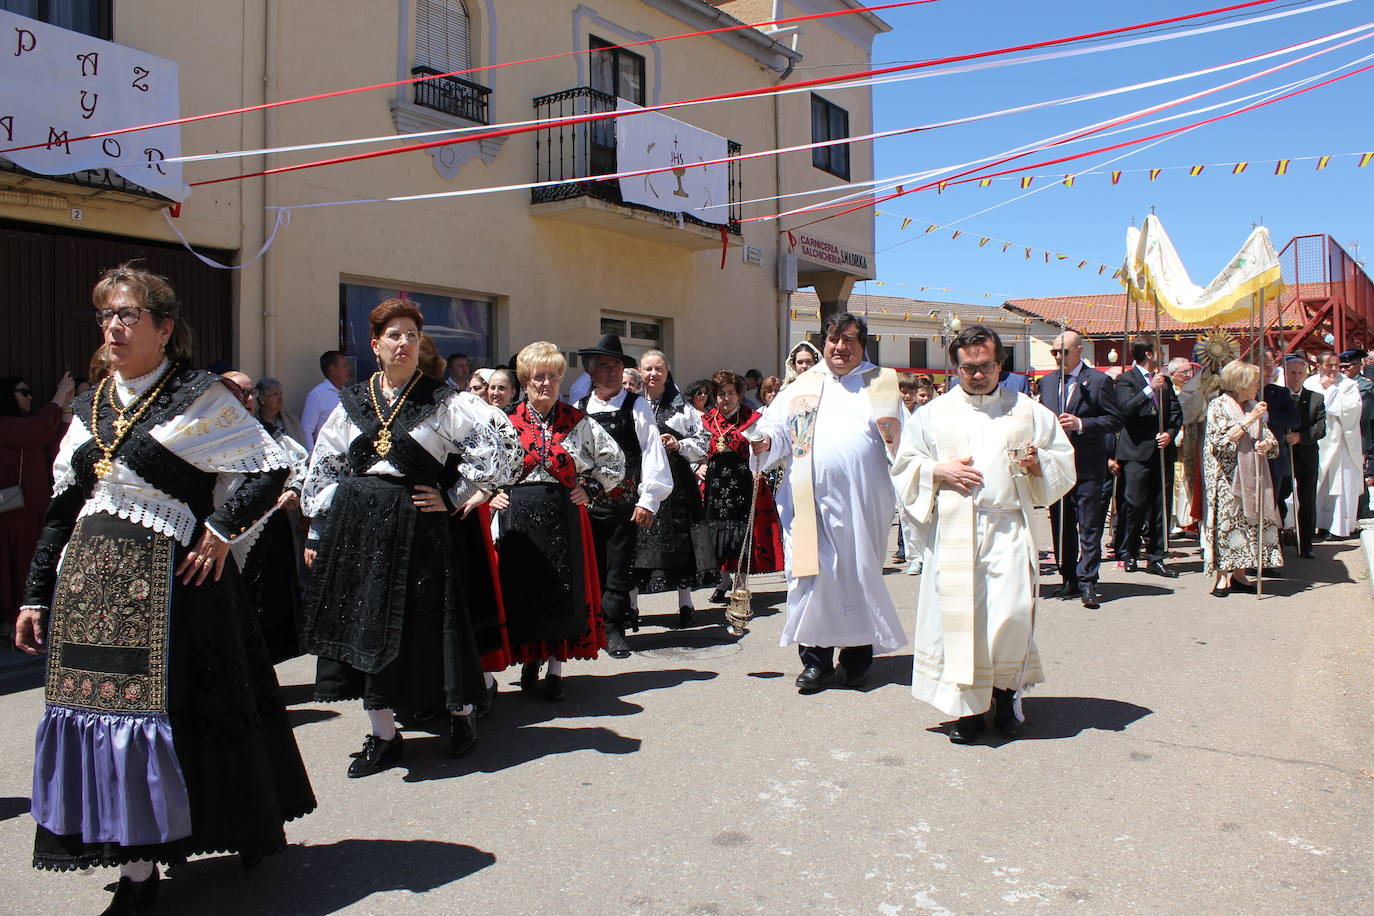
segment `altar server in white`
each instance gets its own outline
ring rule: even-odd
[[[756,426],[760,437],[751,444],[761,470],[786,461],[786,473],[776,499],[784,532],[785,563],[788,585],[787,614],[780,645],[798,644],[803,670],[795,685],[806,694],[825,688],[833,681],[852,689],[863,686],[874,652],[891,652],[908,642],[881,575],[895,503],[889,466],[906,411],[902,404],[895,370],[879,368],[866,360],[867,324],[860,317],[841,311],[826,321],[823,359],[779,393]],[[834,663],[834,647],[840,647],[838,671]]]
[[[1044,680],[1033,636],[1038,579],[1038,554],[1030,523],[1033,507],[1051,505],[1069,491],[1076,481],[1074,448],[1052,412],[1027,396],[998,386],[1003,351],[998,334],[984,325],[965,328],[950,345],[950,361],[957,366],[959,384],[908,419],[892,470],[900,503],[923,531],[926,555],[919,594],[912,694],[957,719],[948,731],[951,742],[973,743],[984,730],[984,715],[996,699],[995,724],[1004,735],[1013,737],[1023,719],[1019,701],[1022,690]]]
[[[1319,470],[1316,488],[1315,521],[1317,529],[1327,531],[1334,537],[1346,537],[1354,533],[1359,499],[1363,488],[1363,451],[1359,425],[1362,406],[1360,391],[1355,382],[1340,373],[1337,353],[1327,352],[1319,356],[1317,373],[1307,378],[1303,386],[1324,397],[1326,416],[1326,435],[1318,441]]]

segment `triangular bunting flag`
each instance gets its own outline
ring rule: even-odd
[[[1236,162],[1232,169],[1233,175],[1240,174],[1244,172],[1248,166],[1248,161]]]
[[[1331,158],[1331,155],[1322,155],[1319,159],[1315,170],[1322,170],[1326,168]]]
[[[962,234],[962,230],[955,230],[952,235],[952,239],[956,239]]]
[[[1023,189],[1029,188],[1031,185],[1033,180],[1033,176],[1023,176],[1020,181],[1020,187]]]
[[[1032,249],[1026,246],[1025,251],[1025,258],[1028,259],[1031,257],[1031,253]]]
[[[984,178],[979,180],[979,186],[984,188],[989,187],[992,183],[992,178]]]
[[[1201,165],[1195,165],[1189,168],[1189,177],[1197,177],[1203,173],[1205,166]]]
[[[1011,247],[1013,243],[1009,242],[1003,243],[1002,252],[1005,253]]]
[[[1364,152],[1361,157],[1357,167],[1362,168],[1368,165],[1373,158],[1374,160],[1374,152]]]
[[[939,227],[931,223],[924,231],[927,234],[933,231]]]
[[[1149,180],[1152,182],[1156,180],[1162,171],[1162,169],[1158,168],[1153,168],[1149,170]]]
[[[949,181],[940,181],[937,185],[937,193],[943,193],[943,191],[946,187]]]
[[[1286,175],[1291,160],[1289,159],[1279,159],[1276,165],[1274,175]]]
[[[910,218],[903,218],[899,231],[905,231],[913,220]]]
[[[1081,270],[1088,262],[1087,260],[1083,260],[1078,263],[1076,270],[1077,269]]]
[[[1100,265],[1098,271],[1099,277],[1104,272],[1107,266],[1108,265]]]
[[[1113,170],[1111,173],[1111,184],[1114,185],[1118,184],[1122,175],[1122,170]]]
[[[1074,183],[1075,176],[1071,175],[1065,175],[1062,184],[1067,187],[1072,187]]]
[[[983,247],[990,241],[990,237],[982,237],[979,242],[979,248]]]

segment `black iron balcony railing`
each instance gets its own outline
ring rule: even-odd
[[[482,124],[489,124],[489,103],[490,88],[454,76],[437,76],[441,71],[425,66],[417,66],[412,69],[412,76],[434,76],[437,77],[414,83],[414,103],[418,106],[429,108]]]
[[[544,203],[586,196],[637,209],[660,212],[653,208],[623,201],[618,180],[575,180],[617,172],[615,119],[600,121],[556,125],[535,130],[535,181],[565,181],[569,183],[531,189],[532,203]],[[609,94],[583,86],[536,98],[533,102],[537,119],[568,118],[617,110],[617,99]],[[740,235],[742,178],[739,161],[728,162],[730,208],[728,232]],[[719,224],[708,223],[684,212],[683,221],[715,229]],[[728,141],[728,155],[735,156],[743,150],[740,143]]]

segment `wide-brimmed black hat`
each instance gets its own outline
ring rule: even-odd
[[[623,350],[620,339],[617,335],[603,335],[595,346],[577,350],[578,358],[588,358],[603,355],[620,360],[626,367],[637,367],[637,360],[633,357],[626,354]]]

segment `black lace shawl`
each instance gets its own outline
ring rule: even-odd
[[[435,486],[443,474],[444,466],[410,436],[409,432],[447,403],[456,393],[451,387],[422,375],[415,383],[391,425],[392,447],[385,459],[400,471],[407,481]],[[348,457],[351,473],[360,475],[383,458],[376,453],[376,440],[381,428],[381,422],[376,414],[369,389],[376,381],[370,379],[344,387],[340,394],[340,400],[350,420],[362,432],[349,444]],[[376,395],[382,404],[379,390]]]
[[[220,378],[209,372],[173,367],[171,378],[130,431],[116,458],[155,489],[187,505],[201,523],[210,523],[218,531],[236,535],[245,531],[269,510],[279,496],[289,468],[246,474],[243,484],[217,509],[212,505],[216,474],[197,469],[154,439],[148,430],[180,416]],[[90,497],[96,484],[95,464],[103,455],[92,438],[73,451],[72,468],[77,483],[53,498],[49,505],[25,587],[24,605],[48,607],[56,580],[57,562],[69,538],[81,508]],[[112,410],[97,410],[100,437],[107,443],[115,440]],[[73,413],[88,423],[95,389],[88,390],[73,401]]]

